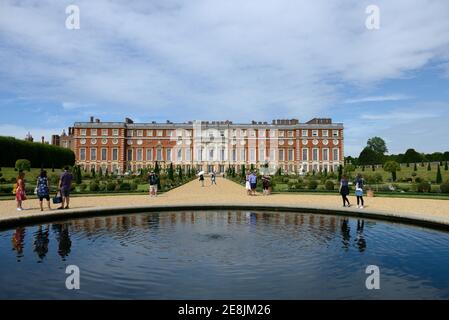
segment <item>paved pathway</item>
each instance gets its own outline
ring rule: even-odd
[[[84,208],[101,207],[150,206],[155,205],[214,204],[273,205],[280,205],[304,207],[315,207],[327,209],[342,209],[341,199],[339,195],[284,194],[247,196],[243,187],[229,180],[217,178],[217,185],[210,185],[210,180],[206,180],[206,187],[200,187],[199,182],[195,180],[171,191],[152,198],[147,195],[128,195],[75,197],[71,199],[71,209],[78,210]],[[351,196],[350,200],[353,207],[346,210],[358,212],[374,212],[385,213],[442,222],[449,225],[449,201],[442,200],[396,198],[369,198],[365,197],[366,209],[358,209],[355,205],[355,197]],[[0,220],[21,217],[53,213],[63,211],[57,210],[39,212],[38,199],[24,201],[24,211],[18,212],[15,208],[15,201],[11,200],[0,201]],[[68,215],[71,211],[66,210]]]

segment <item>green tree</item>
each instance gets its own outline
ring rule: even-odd
[[[427,171],[431,171],[431,166],[429,161],[427,168]]]
[[[395,161],[387,161],[384,165],[383,169],[385,170],[383,171],[390,172],[392,175],[392,180],[395,181],[396,181],[396,172],[401,170],[400,164]]]
[[[404,162],[411,163],[418,163],[422,161],[423,160],[423,156],[414,149],[408,149],[405,153],[403,159]]]
[[[448,171],[448,161],[446,161],[445,164],[444,170],[447,171]]]
[[[414,170],[416,173],[417,169],[417,165],[415,162],[414,167],[413,171]]]
[[[154,172],[159,175],[160,173],[160,168],[158,163],[156,160],[155,165],[155,167]]]
[[[388,152],[388,147],[387,149],[386,143],[382,138],[375,136],[377,137],[375,137],[368,139],[367,143],[367,147],[377,153],[383,155]]]
[[[341,181],[343,173],[343,169],[342,165],[339,165],[338,170],[338,181]]]
[[[241,168],[241,176],[242,180],[246,180],[246,169],[244,163]]]
[[[95,174],[96,174],[94,165],[91,169],[91,174],[92,178],[95,178]]]
[[[442,182],[442,177],[440,167],[440,165],[438,165],[437,169],[436,182],[437,184],[441,184]]]
[[[358,158],[358,164],[361,165],[370,165],[379,164],[383,162],[383,154],[379,153],[372,149],[368,147],[365,147],[360,154]]]
[[[82,179],[81,170],[79,166],[74,166],[73,170],[74,170],[75,181],[78,185],[82,183]]]
[[[173,163],[170,163],[170,166],[169,166],[167,174],[168,174],[168,178],[172,181],[174,181],[174,174]]]
[[[15,168],[20,171],[20,170],[25,171],[30,171],[31,167],[31,162],[29,160],[25,159],[18,159],[15,163]]]

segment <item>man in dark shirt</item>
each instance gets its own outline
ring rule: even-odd
[[[62,202],[61,207],[57,208],[60,209],[68,209],[69,207],[69,197],[70,193],[71,185],[73,178],[72,174],[69,172],[69,168],[66,166],[63,173],[61,174],[59,182],[59,187],[62,199]],[[65,203],[65,208],[64,206]]]

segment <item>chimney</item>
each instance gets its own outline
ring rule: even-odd
[[[95,119],[96,124],[97,123],[100,123],[100,119],[96,118],[98,119]]]
[[[44,136],[42,136],[41,139],[42,144],[46,143],[45,142]]]
[[[94,118],[92,115],[90,118],[90,122],[93,123],[94,122]]]

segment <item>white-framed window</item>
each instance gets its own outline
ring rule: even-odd
[[[153,150],[152,148],[148,148],[147,150],[146,148],[146,160],[148,161],[152,161],[153,159]]]
[[[136,133],[137,136],[139,137],[143,137],[143,130],[137,130]]]
[[[314,137],[318,137],[318,130],[312,130],[312,136]]]
[[[127,133],[127,137],[133,137],[134,132],[132,131],[134,130],[128,130]]]
[[[136,161],[143,161],[143,149],[139,148],[138,150],[137,148],[136,157]]]
[[[94,136],[98,135],[97,134],[97,129],[93,129],[92,127],[91,131],[91,135]]]
[[[112,160],[114,161],[118,161],[118,150],[119,149],[115,148],[113,149],[112,150]]]
[[[90,160],[92,161],[96,161],[97,159],[97,149],[95,148],[91,148],[90,151]]]
[[[308,137],[308,133],[309,131],[305,129],[303,130],[302,131],[302,137]]]
[[[294,159],[294,153],[293,149],[288,149],[288,161],[293,161]]]
[[[127,151],[127,161],[132,161],[133,159],[133,151],[134,150],[130,149],[128,150]]]
[[[309,154],[308,148],[303,148],[302,151],[302,160],[304,161],[308,161],[308,152]]]
[[[80,161],[85,161],[86,159],[86,149],[84,148],[80,148]]]
[[[210,150],[209,148],[208,156],[208,160],[214,160],[214,150],[212,147]]]
[[[185,157],[186,159],[184,160],[188,161],[191,161],[191,149],[189,148],[188,147],[185,151]]]
[[[322,150],[323,154],[322,156],[323,160],[324,161],[328,161],[329,159],[329,149],[326,148]]]
[[[338,148],[334,148],[333,151],[333,161],[337,161],[341,160],[339,158],[339,150]]]
[[[260,137],[264,137],[266,136],[266,132],[265,129],[259,129],[258,132],[258,136]]]
[[[265,148],[259,148],[259,161],[265,161]]]
[[[170,137],[174,136],[173,135],[173,130],[167,130],[167,135]]]
[[[270,129],[270,133],[269,134],[271,138],[277,137],[276,136],[276,130],[274,129]]]
[[[284,149],[279,149],[279,158],[278,156],[279,161],[284,161]]]
[[[180,147],[177,151],[177,159],[178,161],[182,161],[182,150]]]
[[[240,149],[240,161],[246,161],[246,150],[244,149]]]
[[[198,148],[197,151],[197,159],[195,160],[200,161],[202,161],[202,157],[203,159],[202,155],[203,151],[202,148]]]
[[[329,134],[328,130],[322,130],[322,136],[324,137],[328,137],[329,135]]]
[[[220,161],[224,161],[225,159],[225,149],[223,148],[221,149],[220,150]]]
[[[318,161],[318,149],[316,148],[315,147],[312,151],[312,161]]]
[[[333,137],[338,137],[339,135],[339,130],[333,130]]]
[[[293,137],[294,135],[293,136],[293,131],[288,131],[287,135],[288,133],[288,137]]]
[[[255,148],[250,148],[250,160],[251,162],[255,162],[256,160],[256,152]]]
[[[270,161],[275,161],[275,149],[270,149],[269,154],[270,152]]]
[[[233,149],[232,150],[232,161],[237,161],[237,152],[235,148]]]
[[[247,136],[247,130],[246,129],[242,129],[241,131],[241,135],[245,137]]]
[[[106,148],[102,148],[101,151],[101,159],[102,161],[106,161],[107,159],[107,150]]]
[[[101,129],[101,135],[103,136],[107,136],[108,134],[108,129]]]
[[[158,161],[162,161],[162,149],[158,148],[156,151],[156,160]]]
[[[167,150],[166,148],[166,161],[172,161],[172,151],[169,147]]]
[[[157,136],[159,137],[163,136],[163,130],[157,130]]]
[[[113,137],[114,136],[118,136],[119,134],[119,129],[113,129],[112,132]]]
[[[256,134],[255,130],[253,130],[251,129],[249,133],[250,133],[250,137],[255,137],[256,135]]]
[[[86,134],[87,130],[85,129],[80,129],[80,135],[82,136],[86,136]]]
[[[147,131],[146,129],[146,135],[149,137],[153,136],[153,130],[148,129]]]
[[[281,130],[279,132],[279,137],[284,137],[285,135],[285,131]]]

